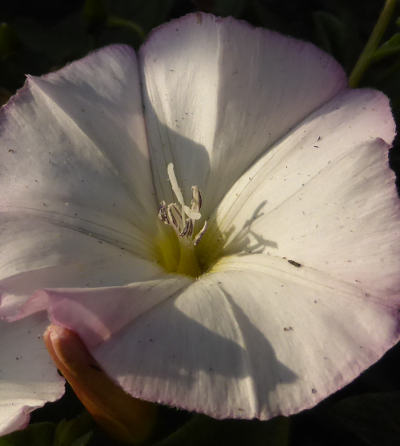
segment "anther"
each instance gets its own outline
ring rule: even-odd
[[[198,187],[196,186],[192,186],[192,194],[191,207],[192,211],[199,212],[201,208],[202,204],[202,198]]]
[[[202,198],[199,189],[196,185],[192,186],[192,192],[191,207],[188,207],[184,202],[183,195],[176,178],[173,163],[169,163],[167,167],[168,176],[171,186],[173,192],[176,197],[179,204],[175,203],[166,204],[165,201],[161,201],[158,216],[163,223],[171,226],[179,237],[192,239],[194,245],[198,244],[207,228],[207,222],[205,221],[202,228],[197,235],[193,238],[196,221],[201,219],[200,211],[202,204]]]
[[[168,218],[176,232],[179,233],[181,230],[183,225],[182,224],[182,216],[180,212],[180,211],[175,203],[170,203],[167,208],[167,212]]]
[[[194,246],[198,246],[197,245],[200,241],[207,229],[208,224],[207,221],[205,221],[202,228],[197,234],[194,239]]]
[[[165,201],[161,201],[158,214],[159,219],[165,224],[169,226],[170,222],[168,218],[166,202]]]

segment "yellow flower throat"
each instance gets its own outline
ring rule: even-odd
[[[158,216],[162,223],[170,227],[175,232],[175,236],[172,231],[167,231],[162,235],[158,245],[160,249],[162,259],[161,260],[164,267],[168,272],[174,272],[195,277],[200,275],[201,271],[196,254],[196,247],[207,229],[207,221],[205,221],[200,229],[196,231],[196,226],[201,217],[200,211],[202,203],[202,199],[198,186],[192,186],[192,198],[190,207],[185,204],[182,192],[178,184],[175,174],[173,164],[169,163],[167,167],[168,175],[171,186],[178,203],[173,202],[168,204],[161,200]]]

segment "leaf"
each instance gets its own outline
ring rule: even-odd
[[[14,432],[0,438],[0,446],[53,446],[53,440],[55,427],[54,423],[44,422],[30,425],[26,429],[19,431]]]
[[[355,31],[354,27],[330,13],[325,11],[317,11],[312,14],[314,25],[316,43],[323,49],[330,53],[340,61],[344,65],[346,69],[350,69],[357,58],[358,50],[362,45],[359,41],[359,37]],[[348,43],[352,41],[352,45]]]
[[[70,420],[62,420],[56,427],[54,438],[54,446],[85,446],[89,441],[93,433],[93,421],[90,415],[86,411],[84,413]]]
[[[190,446],[218,446],[222,445],[237,446],[249,445],[254,446],[287,446],[289,441],[289,418],[283,417],[277,417],[267,422],[263,422],[256,420],[217,420],[201,415],[195,415],[189,422],[165,439],[154,444],[154,446],[185,446],[190,444]]]
[[[84,446],[88,445],[88,444],[91,439],[93,435],[93,432],[91,431],[89,432],[88,432],[74,441],[72,442],[70,446]]]
[[[65,17],[58,23],[50,27],[43,25],[36,21],[29,18],[17,18],[13,24],[19,38],[24,46],[42,57],[45,56],[51,64],[53,69],[62,65],[68,61],[72,60],[85,54],[91,49],[90,37],[85,28],[83,20],[79,14],[74,14]]]
[[[387,59],[372,65],[370,70],[366,73],[365,79],[363,83],[368,86],[381,90],[389,96],[395,120],[400,120],[400,84],[399,80],[400,72],[400,58],[396,57],[390,64]]]
[[[130,20],[127,20],[123,18],[115,16],[109,16],[106,23],[109,27],[123,28],[128,29],[134,33],[139,37],[141,41],[143,41],[145,37],[145,35],[144,31],[141,26],[134,22]]]
[[[372,61],[375,62],[380,60],[386,57],[394,55],[400,52],[400,33],[395,33],[392,37],[378,48],[375,52],[372,57]]]
[[[382,44],[380,48],[389,48],[393,46],[398,46],[400,43],[400,33],[395,33],[390,39],[383,44]]]

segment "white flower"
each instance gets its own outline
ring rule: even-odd
[[[50,321],[76,331],[105,371],[131,395],[205,413],[214,417],[269,418],[279,414],[290,414],[311,406],[354,379],[399,339],[398,321],[400,256],[399,237],[400,207],[386,153],[396,133],[387,97],[373,90],[347,90],[345,74],[335,61],[313,45],[234,21],[196,13],[171,22],[155,31],[136,56],[128,46],[110,46],[45,77],[29,77],[26,86],[3,108],[0,119],[0,260],[1,314],[9,321],[0,324],[0,433],[5,433],[25,425],[30,410],[61,396],[64,387],[39,337]],[[192,231],[183,230],[189,219]]]

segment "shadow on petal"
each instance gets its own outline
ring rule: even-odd
[[[167,300],[139,318],[91,352],[109,375],[118,381],[124,389],[134,396],[208,414],[217,418],[250,418],[268,415],[273,416],[279,413],[279,407],[270,407],[269,396],[278,385],[296,381],[296,375],[277,359],[271,344],[252,323],[241,309],[216,285],[212,287],[203,286],[201,278],[193,287],[189,295]]]

